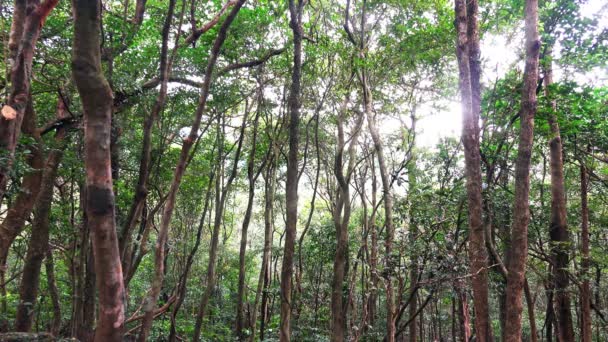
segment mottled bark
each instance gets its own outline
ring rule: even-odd
[[[530,177],[529,177],[534,131],[534,118],[537,106],[536,91],[538,76],[539,53],[540,43],[538,31],[538,0],[527,0],[525,8],[525,37],[526,59],[524,75],[524,84],[522,93],[519,142],[515,170],[515,189],[513,215],[510,239],[511,243],[507,265],[508,273],[506,295],[506,317],[505,342],[520,342],[522,331],[521,319],[523,307],[522,296],[524,285],[528,247],[528,226],[530,218],[529,203]]]
[[[101,3],[95,1],[73,0],[74,33],[72,68],[73,77],[81,99],[84,113],[84,143],[86,179],[86,211],[93,249],[99,305],[99,313],[95,336],[95,341],[122,341],[124,318],[124,299],[125,293],[116,230],[114,199],[112,180],[110,150],[111,120],[113,99],[112,92],[101,68],[100,35],[100,26]]]
[[[143,320],[139,336],[139,341],[146,341],[148,337],[154,316],[154,313],[164,277],[165,245],[168,239],[169,227],[173,213],[177,195],[187,164],[189,153],[194,143],[198,136],[203,114],[204,114],[211,84],[213,71],[222,47],[227,35],[228,28],[238,13],[245,0],[239,0],[222,25],[219,30],[211,51],[204,75],[204,79],[194,120],[189,132],[188,136],[184,139],[179,158],[175,168],[173,178],[163,212],[156,244],[155,263],[155,273],[151,288],[147,296],[144,308],[145,316]]]
[[[285,238],[280,287],[281,303],[280,318],[280,341],[286,342],[291,340],[291,323],[292,291],[293,262],[296,234],[297,236],[298,172],[299,121],[300,119],[301,97],[302,49],[303,30],[302,25],[302,16],[305,0],[289,0],[290,26],[293,33],[293,46],[294,56],[291,75],[291,87],[288,100],[289,120],[289,145],[286,187],[286,217]]]

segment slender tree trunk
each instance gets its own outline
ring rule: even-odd
[[[370,206],[372,210],[369,221],[369,226],[371,239],[370,268],[371,287],[368,302],[369,321],[370,325],[374,326],[377,311],[376,308],[379,278],[377,266],[378,264],[378,235],[376,223],[377,203],[377,182],[375,164],[375,158],[374,154],[371,154],[368,160],[371,168],[371,201]]]
[[[173,342],[177,339],[176,322],[176,318],[185,298],[187,290],[187,282],[189,273],[200,244],[206,216],[209,208],[209,204],[212,192],[212,185],[214,181],[215,173],[213,171],[210,177],[204,204],[203,210],[197,231],[196,240],[194,245],[186,261],[186,265],[178,285],[178,290],[176,296],[176,301],[171,314],[171,324],[169,337],[169,341]]]
[[[62,145],[57,147],[50,152],[44,167],[41,187],[35,209],[35,216],[32,227],[32,235],[30,239],[23,269],[23,273],[19,291],[20,295],[20,299],[17,311],[15,326],[15,331],[29,332],[32,326],[34,309],[37,301],[40,275],[42,263],[49,250],[50,216],[54,190],[54,184],[58,167],[61,161],[63,154],[65,134],[65,129],[60,129],[55,138],[56,142]],[[63,101],[60,99],[58,103],[58,116],[61,117],[64,110]]]
[[[266,169],[265,182],[265,199],[264,222],[264,241],[262,261],[252,318],[252,333],[250,341],[255,342],[257,305],[261,295],[260,320],[260,340],[264,340],[264,335],[266,316],[268,309],[268,294],[270,282],[270,267],[272,246],[273,234],[273,220],[274,216],[273,211],[274,202],[276,169],[274,159],[276,155],[274,142],[272,147],[273,151],[269,157],[269,162]]]
[[[567,213],[562,154],[562,144],[559,126],[556,113],[557,107],[556,101],[552,98],[550,88],[553,83],[552,54],[552,46],[548,46],[545,53],[544,74],[545,95],[549,98],[553,112],[549,114],[549,120],[551,135],[549,143],[550,153],[551,187],[551,206],[550,227],[551,255],[554,265],[551,277],[554,284],[558,331],[560,341],[574,341],[574,332],[571,310],[570,298],[568,290],[569,282],[568,270],[569,258],[569,250],[571,243],[567,225]]]
[[[246,259],[247,237],[248,229],[252,214],[255,191],[255,183],[263,168],[263,164],[256,173],[254,171],[255,155],[257,139],[257,134],[260,112],[262,111],[263,99],[263,90],[260,85],[258,97],[257,112],[254,120],[253,135],[251,142],[251,150],[248,158],[247,175],[249,185],[248,200],[245,215],[243,220],[239,256],[239,276],[237,292],[236,333],[240,340],[244,340],[243,332],[244,324],[244,320],[243,316],[244,310],[245,285],[246,267]]]
[[[531,293],[527,279],[524,279],[524,291],[526,299],[528,313],[530,329],[530,342],[537,342],[538,338],[538,334],[536,324],[535,311],[534,304],[534,299]]]
[[[218,175],[216,179],[216,201],[214,222],[206,276],[206,288],[200,302],[196,319],[193,341],[199,341],[204,317],[206,313],[207,306],[213,294],[216,284],[216,270],[218,251],[220,229],[222,224],[226,200],[231,188],[232,183],[238,174],[238,165],[242,148],[249,111],[246,107],[245,112],[240,130],[240,136],[238,141],[232,169],[229,177],[220,194],[221,174],[223,167],[223,135],[220,139],[220,125],[218,117],[218,143],[220,147],[218,150]]]
[[[396,333],[395,322],[395,302],[393,290],[392,277],[394,270],[394,261],[392,255],[392,245],[394,237],[394,228],[392,214],[393,201],[391,191],[391,187],[388,168],[384,153],[383,143],[378,130],[372,107],[372,94],[364,70],[362,79],[364,98],[364,108],[378,161],[383,190],[385,215],[386,236],[385,241],[385,269],[384,273],[385,281],[386,306],[387,316],[387,342],[394,342]]]
[[[61,326],[61,309],[59,296],[59,292],[57,287],[55,274],[54,267],[54,261],[51,248],[49,248],[46,254],[45,267],[47,278],[47,284],[51,298],[53,310],[53,318],[50,327],[50,331],[54,336],[58,336]]]
[[[592,336],[591,300],[590,277],[589,271],[590,265],[590,243],[589,220],[589,213],[587,193],[588,183],[587,168],[581,159],[580,174],[581,198],[581,253],[582,257],[581,266],[581,272],[583,276],[581,287],[580,299],[581,303],[581,342],[592,342]]]
[[[158,119],[164,108],[167,95],[167,87],[170,70],[170,62],[168,56],[168,42],[172,19],[176,1],[172,0],[169,3],[168,12],[162,30],[162,40],[160,56],[160,89],[151,112],[144,121],[143,132],[143,138],[138,177],[134,198],[130,207],[127,218],[119,239],[119,245],[123,267],[127,275],[129,267],[126,252],[131,241],[132,231],[141,215],[148,193],[147,185],[151,168],[152,154],[152,135],[153,125]]]
[[[348,158],[347,170],[345,175],[343,168],[344,164],[345,139],[344,132],[344,123],[347,110],[348,100],[345,100],[343,107],[337,119],[338,133],[338,139],[337,153],[335,159],[334,172],[339,188],[337,195],[333,216],[337,242],[334,261],[331,300],[332,326],[331,340],[335,342],[341,342],[347,340],[348,335],[347,330],[347,315],[348,303],[346,299],[346,295],[345,286],[348,287],[345,283],[348,279],[349,266],[348,229],[351,214],[350,181],[355,165],[355,150],[363,121],[363,113],[359,114],[350,136],[350,141],[347,152]]]
[[[99,302],[99,318],[95,334],[95,341],[122,341],[124,318],[124,290],[121,264],[116,233],[114,198],[112,183],[110,149],[110,141],[111,119],[113,99],[112,92],[102,72],[100,50],[100,22],[101,4],[95,1],[73,0],[74,34],[72,69],[73,75],[83,105],[85,128],[84,141],[86,180],[86,207],[88,223],[91,233],[95,262],[96,279]]]
[[[298,171],[299,122],[300,118],[301,98],[302,46],[303,31],[302,26],[302,14],[305,0],[296,0],[289,0],[290,26],[293,32],[294,56],[291,78],[291,88],[288,102],[289,108],[289,145],[286,186],[286,219],[285,238],[280,287],[281,303],[280,342],[287,342],[291,340],[291,330],[290,326],[292,301],[292,288],[293,262],[296,234],[297,236]]]
[[[169,227],[173,213],[177,195],[187,164],[189,153],[194,143],[198,136],[203,114],[205,110],[212,78],[212,74],[223,44],[226,38],[228,29],[246,0],[239,0],[225,20],[219,30],[211,51],[204,75],[204,79],[194,121],[190,129],[188,136],[184,139],[179,158],[175,169],[173,178],[163,212],[156,245],[155,262],[155,273],[151,288],[147,296],[144,308],[145,316],[143,320],[138,340],[144,342],[148,339],[149,333],[151,328],[157,301],[161,290],[164,277],[165,246],[168,239]]]
[[[522,335],[522,329],[521,320],[523,307],[522,296],[524,285],[526,263],[528,247],[528,226],[530,218],[529,205],[529,186],[530,179],[529,175],[533,141],[534,119],[537,105],[536,98],[536,89],[538,77],[538,68],[540,43],[538,31],[538,0],[527,0],[525,11],[526,61],[524,76],[524,85],[522,95],[521,123],[518,152],[515,170],[515,190],[513,216],[513,221],[511,229],[511,247],[507,263],[508,275],[506,293],[507,308],[506,313],[506,321],[505,342],[519,342]]]
[[[25,174],[23,178],[20,191],[15,200],[8,209],[5,217],[0,228],[0,296],[2,296],[0,311],[0,331],[4,330],[8,330],[8,322],[6,321],[7,307],[5,281],[5,273],[8,267],[7,263],[9,250],[16,237],[22,232],[26,221],[30,216],[37,199],[42,179],[42,169],[44,166],[44,159],[42,151],[42,140],[36,130],[36,114],[30,100],[27,107],[24,119],[24,123],[21,128],[23,133],[33,138],[34,142],[27,146],[32,151],[25,159],[26,163],[33,170]]]

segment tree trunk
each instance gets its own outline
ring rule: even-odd
[[[524,279],[524,291],[526,299],[528,314],[529,318],[530,332],[531,337],[530,338],[530,342],[537,342],[538,336],[536,325],[535,311],[534,306],[534,299],[532,296],[527,279]]]
[[[391,187],[388,168],[384,153],[383,143],[380,137],[373,112],[372,103],[372,94],[364,71],[363,75],[362,79],[364,98],[364,104],[365,112],[379,165],[381,180],[383,189],[385,216],[386,235],[385,242],[385,268],[384,272],[386,301],[387,321],[387,342],[394,342],[396,333],[395,322],[395,302],[393,291],[392,276],[394,265],[394,261],[392,255],[392,245],[394,237],[394,228],[392,214],[393,201],[391,191]]]
[[[169,1],[168,12],[162,30],[162,40],[160,56],[160,89],[151,112],[144,121],[143,132],[143,138],[138,177],[135,193],[131,206],[119,239],[119,245],[123,267],[127,275],[129,267],[126,252],[131,241],[131,237],[132,231],[141,215],[148,193],[147,185],[151,168],[152,152],[152,132],[154,123],[157,121],[164,108],[167,95],[167,86],[170,73],[170,62],[168,58],[168,41],[176,0]]]
[[[210,177],[206,195],[205,197],[203,210],[198,226],[195,244],[190,252],[186,261],[186,265],[182,275],[181,275],[176,296],[176,301],[171,314],[171,324],[169,337],[168,341],[173,342],[177,339],[176,324],[176,318],[185,298],[187,290],[187,282],[189,273],[200,244],[205,221],[206,215],[208,211],[212,190],[212,185],[214,181],[215,173],[213,171]]]
[[[589,213],[587,193],[588,183],[587,168],[581,159],[580,173],[581,199],[581,253],[582,257],[581,266],[581,272],[583,276],[581,287],[580,299],[581,303],[581,342],[592,342],[592,336],[591,300],[590,277],[589,271],[590,265],[590,243],[589,220]]]
[[[24,119],[24,123],[21,128],[23,133],[33,138],[34,142],[27,146],[32,151],[25,159],[26,163],[32,170],[23,177],[21,189],[12,205],[8,208],[6,215],[0,227],[0,296],[2,296],[0,311],[0,331],[4,330],[8,330],[8,323],[6,320],[7,307],[5,281],[5,273],[8,267],[7,263],[9,250],[16,237],[21,233],[25,225],[25,222],[30,216],[37,199],[42,179],[42,169],[44,166],[44,159],[42,151],[42,141],[39,134],[36,131],[36,114],[30,100],[27,107]]]
[[[537,105],[536,98],[540,41],[538,31],[538,0],[527,0],[525,11],[526,61],[524,75],[524,83],[522,95],[522,107],[520,120],[521,124],[518,151],[515,170],[515,190],[513,216],[511,231],[511,247],[507,263],[508,275],[506,293],[506,304],[507,302],[505,342],[519,342],[522,335],[521,320],[523,307],[522,296],[528,247],[528,226],[530,218],[529,205],[529,175],[533,141],[534,119]]]
[[[301,100],[302,44],[303,31],[302,26],[302,16],[305,0],[293,0],[289,0],[290,26],[293,32],[294,56],[291,78],[291,86],[288,103],[289,107],[289,145],[286,186],[286,219],[285,238],[280,287],[281,303],[280,342],[287,342],[291,340],[291,332],[290,325],[292,301],[292,284],[294,248],[297,231],[298,177],[298,161],[299,127]]]
[[[244,310],[245,285],[246,267],[246,259],[247,237],[248,229],[252,214],[255,191],[255,183],[260,174],[263,169],[263,165],[259,168],[257,172],[254,172],[255,155],[257,140],[257,133],[260,113],[262,109],[263,99],[263,90],[259,84],[258,104],[256,115],[254,120],[253,135],[251,143],[251,149],[248,160],[247,171],[247,175],[249,187],[247,206],[242,225],[240,248],[239,255],[239,274],[237,294],[236,331],[237,336],[240,340],[244,340],[243,332],[244,324],[244,320],[243,316]]]
[[[574,331],[571,310],[570,297],[568,292],[569,280],[568,272],[569,256],[569,250],[571,243],[567,225],[567,212],[564,179],[564,167],[562,157],[562,144],[559,126],[556,113],[557,107],[556,101],[552,99],[550,88],[553,83],[552,54],[552,46],[548,46],[545,52],[544,75],[545,94],[550,101],[552,110],[549,116],[551,135],[549,143],[550,153],[551,193],[551,208],[550,225],[551,255],[554,265],[551,277],[554,284],[555,302],[557,317],[557,328],[560,341],[574,341]]]
[[[20,299],[17,311],[15,326],[15,331],[25,332],[29,332],[32,324],[34,310],[37,300],[40,274],[42,263],[49,250],[50,214],[53,199],[54,189],[54,184],[58,167],[63,156],[65,133],[65,129],[60,129],[55,138],[56,142],[62,145],[55,148],[50,152],[43,170],[42,182],[35,209],[35,215],[32,227],[32,234],[28,244],[28,248],[23,268],[23,273],[19,291],[20,295]],[[57,112],[59,117],[63,116],[64,106],[61,98],[58,102],[58,107]]]
[[[216,269],[220,230],[222,223],[226,200],[231,188],[232,183],[238,174],[238,166],[244,138],[249,109],[245,107],[245,112],[240,130],[240,136],[238,141],[231,173],[220,194],[222,179],[221,175],[223,168],[222,162],[224,162],[223,155],[224,136],[220,137],[220,129],[219,117],[218,120],[218,147],[219,145],[218,154],[219,158],[216,182],[216,199],[214,223],[210,247],[206,279],[206,288],[200,302],[196,319],[193,341],[199,341],[203,321],[208,303],[210,300],[216,285]]]
[[[252,318],[252,333],[250,341],[255,342],[257,305],[261,295],[260,319],[261,323],[260,328],[260,340],[264,340],[264,332],[266,316],[268,305],[268,293],[270,282],[270,265],[272,248],[273,232],[273,217],[274,219],[273,208],[274,204],[276,168],[274,159],[276,154],[274,141],[271,146],[273,150],[270,155],[265,177],[265,199],[264,222],[264,241],[262,261]]]
[[[479,149],[480,84],[479,86],[480,71],[479,60],[480,56],[477,18],[478,8],[476,0],[471,1],[457,0],[455,4],[456,20],[456,26],[458,35],[457,50],[459,69],[459,85],[461,97],[463,118],[462,140],[464,147],[467,196],[468,204],[470,271],[472,275],[473,301],[475,312],[475,327],[477,339],[481,342],[492,341],[492,337],[489,319],[488,298],[487,253],[485,243],[485,235],[482,217],[481,159]]]
[[[189,153],[194,143],[198,136],[203,114],[205,111],[207,100],[212,79],[212,74],[223,44],[226,38],[228,29],[235,17],[246,0],[239,0],[225,20],[219,30],[211,51],[204,75],[204,79],[194,121],[190,129],[188,136],[184,139],[179,158],[174,173],[173,178],[163,212],[156,245],[155,262],[155,273],[151,288],[147,296],[144,308],[144,316],[138,340],[144,342],[148,339],[149,333],[151,328],[157,301],[161,290],[164,277],[165,246],[168,239],[169,227],[173,213],[177,195],[187,164]]]
[[[73,0],[74,34],[72,69],[73,75],[82,103],[84,114],[84,141],[86,180],[86,211],[93,247],[99,304],[99,318],[95,334],[95,341],[122,341],[124,318],[124,299],[125,293],[116,230],[114,199],[111,170],[110,142],[111,119],[113,99],[112,92],[102,72],[100,52],[100,22],[101,4],[95,1]]]
[[[347,152],[348,158],[346,173],[344,171],[344,152],[345,148],[344,123],[347,111],[348,99],[346,99],[337,119],[338,137],[338,143],[334,167],[334,174],[338,183],[339,189],[336,196],[334,213],[332,213],[337,240],[333,271],[331,302],[332,326],[331,341],[340,342],[347,340],[347,320],[348,304],[346,300],[345,282],[348,278],[349,266],[348,229],[351,214],[350,181],[355,165],[355,150],[363,121],[363,114],[359,113],[350,136],[350,141]]]
[[[53,310],[53,318],[51,324],[50,329],[51,335],[58,336],[61,326],[61,309],[59,296],[59,292],[57,287],[55,274],[54,267],[54,261],[51,248],[49,248],[46,254],[45,267],[47,278],[47,284],[51,298]]]

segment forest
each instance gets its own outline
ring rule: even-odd
[[[171,341],[234,341],[541,342],[608,342],[608,1],[597,0],[0,0],[0,341]]]

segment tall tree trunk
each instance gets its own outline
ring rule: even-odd
[[[74,34],[72,69],[73,75],[82,103],[84,114],[84,141],[86,180],[86,211],[93,247],[99,304],[99,318],[95,334],[95,341],[121,341],[124,327],[124,291],[122,271],[116,233],[115,209],[111,170],[110,143],[111,119],[113,99],[112,92],[102,72],[100,51],[101,3],[96,1],[73,0]]]
[[[591,300],[590,277],[589,271],[590,265],[590,243],[589,220],[589,213],[587,193],[588,181],[587,170],[583,160],[581,160],[580,173],[581,201],[581,253],[582,257],[581,266],[581,272],[583,276],[581,287],[580,299],[581,303],[581,342],[592,342],[592,336]]]
[[[156,244],[155,263],[155,273],[151,288],[147,296],[144,308],[144,317],[139,335],[138,340],[144,342],[148,339],[149,333],[151,328],[157,301],[161,290],[164,277],[165,246],[168,239],[169,227],[173,213],[177,195],[187,164],[189,153],[194,143],[198,136],[203,114],[205,111],[211,83],[212,79],[212,74],[223,44],[226,38],[228,29],[246,0],[239,0],[229,14],[220,28],[213,44],[208,62],[205,70],[203,83],[194,121],[190,129],[188,136],[184,139],[179,158],[174,173],[173,178],[163,212]]]
[[[259,83],[258,96],[258,107],[254,121],[253,134],[250,153],[248,158],[247,175],[249,188],[247,206],[242,225],[241,238],[239,256],[239,274],[237,294],[236,331],[237,336],[240,340],[244,340],[243,332],[244,324],[244,320],[243,316],[244,310],[245,285],[246,267],[246,259],[247,237],[248,229],[252,214],[255,191],[255,183],[260,174],[263,169],[263,165],[259,168],[257,172],[254,171],[255,155],[257,140],[257,133],[260,114],[262,110],[263,100],[263,89]]]
[[[545,94],[550,101],[552,111],[549,115],[549,120],[551,135],[549,143],[550,153],[551,193],[550,238],[551,242],[551,258],[554,265],[551,277],[554,284],[555,300],[559,339],[561,341],[574,341],[574,331],[572,319],[570,297],[568,292],[569,280],[568,270],[569,258],[569,250],[571,243],[567,225],[567,212],[564,179],[564,167],[562,157],[562,144],[558,119],[556,114],[557,106],[556,101],[552,97],[550,88],[553,83],[552,54],[552,46],[547,46],[544,58],[544,76]]]
[[[33,315],[37,300],[40,275],[42,263],[49,250],[50,214],[54,191],[54,184],[58,167],[61,161],[65,144],[64,140],[66,133],[63,128],[56,133],[55,142],[61,145],[54,148],[49,154],[43,171],[42,182],[35,209],[35,215],[32,227],[32,234],[28,244],[28,248],[23,268],[23,272],[19,290],[20,298],[16,316],[15,330],[25,332],[30,331],[33,319]],[[57,114],[60,119],[65,109],[63,102],[60,98],[58,102]]]
[[[519,342],[522,334],[521,321],[523,307],[522,296],[528,247],[528,226],[530,218],[529,205],[529,187],[530,179],[529,175],[533,141],[534,119],[537,105],[536,96],[540,43],[538,31],[538,0],[526,0],[525,15],[526,59],[524,75],[524,83],[522,95],[522,107],[520,120],[521,124],[518,151],[515,170],[515,190],[512,227],[511,228],[511,245],[507,262],[508,275],[506,293],[506,304],[507,302],[505,342]]]
[[[216,270],[220,229],[222,224],[226,200],[231,188],[231,186],[238,173],[238,165],[242,148],[249,111],[246,105],[242,124],[240,130],[240,136],[237,145],[232,170],[226,183],[220,191],[222,180],[221,174],[224,166],[223,151],[224,140],[224,132],[220,133],[220,119],[218,117],[218,146],[220,146],[218,150],[218,166],[216,182],[216,199],[214,223],[209,254],[206,278],[206,288],[199,305],[194,329],[193,341],[199,341],[203,321],[208,303],[211,298],[216,285]],[[221,133],[223,136],[220,138]]]
[[[160,76],[159,74],[160,88],[157,97],[151,112],[144,121],[143,130],[143,138],[138,177],[135,193],[130,209],[120,236],[119,243],[123,268],[127,275],[129,267],[126,252],[131,241],[132,231],[141,215],[148,193],[147,185],[151,168],[152,154],[152,137],[153,125],[158,119],[164,108],[167,96],[168,80],[170,72],[170,62],[168,56],[168,42],[172,19],[176,1],[172,0],[169,3],[168,12],[162,30],[162,40],[160,56]]]
[[[184,301],[187,290],[187,282],[189,273],[198,249],[200,245],[203,230],[206,216],[209,210],[209,204],[212,192],[212,187],[215,175],[215,171],[210,175],[207,191],[204,202],[203,212],[202,212],[197,231],[196,240],[194,245],[187,258],[185,268],[178,284],[178,288],[176,296],[176,301],[171,314],[171,324],[169,337],[168,341],[173,342],[177,339],[176,322],[177,313],[178,313]]]
[[[47,284],[49,291],[52,303],[53,311],[53,318],[50,327],[50,331],[54,336],[58,336],[61,326],[62,319],[61,314],[61,308],[59,296],[59,292],[57,287],[55,274],[54,267],[54,261],[51,248],[49,248],[46,254],[45,267],[47,278]]]
[[[469,1],[457,0],[455,4],[457,36],[457,53],[459,68],[459,85],[461,98],[463,118],[462,139],[464,148],[469,228],[469,247],[470,271],[472,275],[473,301],[475,313],[475,328],[477,338],[480,342],[491,341],[492,337],[489,319],[488,298],[487,253],[485,243],[485,235],[482,216],[481,159],[479,149],[480,84],[479,47],[479,36],[477,20],[478,7],[476,0]]]
[[[530,342],[537,342],[538,336],[536,325],[535,311],[534,304],[535,304],[534,299],[531,293],[527,279],[524,279],[524,291],[526,299],[528,313],[530,329]]]
[[[364,116],[359,113],[350,136],[350,141],[347,152],[348,158],[346,173],[344,171],[344,153],[345,149],[344,122],[346,118],[348,99],[346,99],[338,115],[337,121],[338,135],[337,139],[338,143],[334,167],[334,174],[338,183],[339,189],[336,196],[334,212],[332,212],[337,239],[333,271],[331,302],[332,325],[331,340],[335,342],[347,341],[347,314],[348,304],[346,298],[345,283],[348,279],[349,266],[348,229],[351,214],[350,181],[355,165],[355,151]]]
[[[379,166],[381,180],[383,189],[386,233],[385,244],[385,268],[384,272],[386,301],[387,321],[386,333],[388,342],[394,342],[396,333],[395,322],[395,302],[393,290],[392,277],[394,270],[394,262],[392,254],[392,245],[394,237],[394,228],[392,214],[393,202],[388,168],[384,153],[383,143],[378,130],[376,120],[373,113],[372,100],[372,94],[368,82],[365,71],[362,71],[362,79],[364,98],[364,106],[369,128],[374,144],[375,151]]]
[[[9,250],[16,237],[21,233],[25,225],[25,221],[30,217],[38,196],[42,179],[42,169],[44,166],[44,157],[42,151],[42,140],[36,129],[36,114],[30,100],[28,103],[24,119],[24,123],[21,128],[24,134],[27,135],[33,139],[33,143],[27,145],[31,152],[25,159],[26,164],[31,168],[31,171],[24,175],[21,186],[21,189],[15,200],[8,209],[0,227],[0,295],[2,298],[0,305],[0,331],[4,330],[8,330],[8,323],[6,320],[7,307],[5,281],[5,273],[8,267],[7,263]]]
[[[252,318],[252,334],[250,340],[251,342],[255,341],[257,305],[261,295],[260,318],[260,340],[264,340],[264,330],[268,305],[268,293],[270,282],[270,268],[273,234],[273,220],[274,216],[273,212],[275,189],[276,168],[274,159],[276,155],[275,144],[273,141],[271,148],[274,150],[271,153],[265,175],[265,198],[264,221],[264,241],[262,261]]]
[[[281,303],[280,341],[286,342],[291,340],[291,332],[290,325],[292,301],[292,288],[293,262],[295,243],[297,232],[298,176],[298,161],[299,127],[301,100],[302,44],[303,31],[302,26],[302,16],[305,0],[293,0],[289,0],[290,24],[293,33],[294,57],[291,78],[291,86],[288,103],[289,107],[289,145],[286,186],[286,219],[285,238],[280,287]]]
[[[10,76],[11,90],[7,103],[1,108],[0,123],[0,151],[6,155],[8,162],[0,163],[0,204],[1,204],[10,174],[14,153],[21,130],[21,127],[30,98],[30,90],[32,71],[32,65],[35,47],[46,19],[60,0],[45,0],[41,2],[34,0],[15,0],[13,19],[9,41],[9,57],[12,63]]]
[[[368,300],[368,312],[370,325],[374,326],[377,311],[376,306],[379,280],[378,267],[378,233],[376,224],[377,202],[377,181],[375,165],[375,157],[373,153],[369,156],[368,160],[371,170],[371,198],[370,207],[372,208],[372,212],[370,216],[369,223],[371,245],[370,258],[370,294]]]

